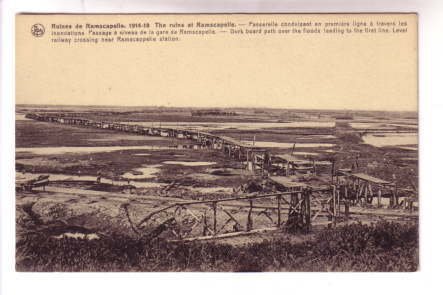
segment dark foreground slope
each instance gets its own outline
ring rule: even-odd
[[[98,240],[78,240],[70,238],[54,239],[42,233],[29,233],[17,241],[17,271],[238,271],[242,272],[259,271],[416,271],[418,267],[418,231],[417,224],[405,224],[381,222],[372,225],[352,224],[337,228],[320,231],[312,241],[296,244],[285,238],[272,239],[240,246],[233,246],[228,244],[195,242],[191,243],[170,243],[160,240],[145,240],[135,239],[124,236],[104,237]]]

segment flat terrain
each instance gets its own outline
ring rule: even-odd
[[[18,184],[43,174],[49,175],[50,183],[45,192],[39,187],[32,192],[17,192],[17,236],[19,241],[31,232],[39,232],[55,239],[66,234],[79,235],[84,239],[105,239],[116,234],[136,239],[140,231],[151,232],[168,219],[168,214],[139,228],[134,226],[150,213],[177,202],[196,200],[218,200],[239,194],[240,187],[246,193],[263,181],[262,176],[245,170],[245,163],[227,157],[219,151],[197,147],[193,141],[166,137],[133,135],[120,132],[34,121],[23,118],[26,112],[63,112],[90,119],[118,122],[130,122],[147,126],[176,126],[192,128],[231,137],[267,148],[272,154],[291,154],[303,160],[334,162],[335,169],[348,168],[396,183],[398,188],[417,192],[418,180],[418,165],[417,136],[417,120],[415,114],[405,113],[361,112],[350,114],[345,112],[233,109],[237,116],[192,116],[192,110],[159,108],[108,108],[17,106],[16,137],[16,167]],[[416,219],[417,212],[409,213],[399,209],[351,207],[351,223],[359,221],[365,223],[387,220],[406,222]],[[281,233],[270,233],[220,240],[216,243],[235,246],[261,242],[268,237],[283,238]],[[233,202],[225,206],[243,225],[247,223],[248,203]],[[328,185],[330,179],[330,165],[319,165],[319,176],[304,180]],[[255,211],[256,227],[267,226],[270,221],[261,212]],[[212,212],[206,204],[188,207],[193,213],[200,215]],[[313,236],[292,236],[290,243],[304,243]],[[165,229],[158,237],[171,238],[172,234]],[[274,205],[271,200],[260,203],[265,208]],[[275,212],[271,210],[270,216],[275,224]],[[380,146],[377,142],[390,142],[385,146]],[[36,265],[22,269],[36,269]]]

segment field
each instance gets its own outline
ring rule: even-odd
[[[401,208],[355,206],[348,221],[337,224],[336,228],[314,227],[310,233],[266,232],[225,239],[187,242],[171,242],[171,233],[166,229],[153,235],[156,230],[165,225],[166,217],[156,223],[137,228],[138,223],[150,213],[176,202],[220,200],[243,193],[258,193],[257,188],[263,181],[263,175],[245,170],[245,163],[214,149],[201,148],[192,140],[173,137],[144,136],[111,130],[101,130],[29,120],[23,116],[29,112],[66,113],[96,121],[110,121],[154,127],[188,128],[221,136],[226,136],[264,148],[274,154],[290,154],[302,160],[317,162],[318,168],[316,176],[300,177],[298,181],[325,186],[330,184],[331,162],[335,170],[349,169],[395,183],[401,199],[417,192],[418,182],[417,120],[415,113],[308,111],[266,109],[229,109],[236,116],[192,116],[193,109],[17,106],[16,123],[16,159],[17,185],[41,175],[49,175],[50,184],[44,189],[18,190],[16,199],[17,215],[17,269],[21,271],[342,271],[415,271],[418,266],[418,247],[417,208],[407,212]],[[241,208],[235,211],[239,223],[243,225],[249,221],[247,204],[235,201],[226,205]],[[190,205],[189,209],[203,214],[207,209],[202,205]],[[272,206],[268,199],[257,203],[264,208]],[[263,217],[253,224],[257,227],[266,224]]]

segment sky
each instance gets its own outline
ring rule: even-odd
[[[402,111],[417,111],[417,40],[415,15],[378,15],[374,16],[362,15],[180,15],[147,16],[143,15],[110,15],[106,16],[90,15],[18,15],[16,21],[16,104],[96,105],[200,107],[260,107],[310,109],[340,109]],[[108,44],[78,43],[64,44],[51,42],[52,24],[121,23],[152,22],[192,22],[197,20],[205,22],[229,20],[238,23],[246,23],[250,21],[340,21],[399,20],[408,22],[408,33],[364,34],[343,35],[339,34],[257,35],[244,34],[240,35],[218,34],[214,36],[181,36],[179,42],[117,43]],[[42,24],[46,29],[42,37],[36,38],[29,32],[34,23]]]

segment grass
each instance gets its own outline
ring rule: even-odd
[[[314,240],[298,244],[284,238],[272,239],[240,246],[235,246],[210,242],[172,243],[157,239],[149,241],[121,236],[105,237],[98,240],[53,239],[43,234],[29,234],[21,238],[17,243],[17,271],[218,271],[241,272],[283,271],[416,271],[418,267],[418,233],[417,224],[405,224],[381,222],[369,225],[357,224],[348,225],[334,229],[326,229],[318,233]]]

